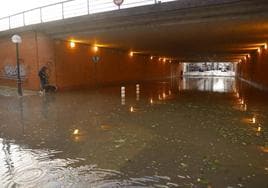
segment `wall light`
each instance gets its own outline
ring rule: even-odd
[[[135,53],[131,51],[129,54],[132,58],[134,54]]]
[[[166,62],[166,58],[164,58],[163,60],[164,64]]]
[[[249,55],[248,53],[247,58],[251,58],[250,53]]]
[[[94,52],[97,52],[98,50],[98,46],[94,46],[93,48]]]
[[[150,59],[153,60],[153,56],[151,56]]]
[[[261,48],[258,48],[257,51],[259,53],[261,53]]]
[[[71,49],[72,48],[75,48],[76,45],[75,42],[71,41],[70,44]]]
[[[267,50],[267,43],[264,44],[264,49]]]

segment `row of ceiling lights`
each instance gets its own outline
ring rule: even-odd
[[[158,60],[164,62],[164,63],[167,62],[171,63],[174,59],[170,58],[163,57],[159,57]],[[262,50],[263,49],[267,50],[268,47],[266,42],[265,44],[257,48],[257,52],[260,54]],[[244,59],[240,59],[239,62],[240,63],[247,60],[248,58],[249,60],[251,56],[249,55],[251,54],[247,54],[247,55],[242,58]],[[70,47],[73,48],[75,48],[76,44],[74,41],[71,41],[70,43]],[[94,53],[95,51],[96,53],[99,49],[100,48],[97,45],[93,46]],[[130,57],[133,57],[134,56],[135,52],[131,51],[129,54]],[[154,56],[150,56],[150,60],[154,60],[153,59],[158,57]]]
[[[261,53],[263,49],[266,50],[268,49],[267,43],[265,43],[265,44],[261,46],[256,49],[259,55]],[[241,62],[248,60],[246,59],[250,59],[251,55],[249,54],[245,55],[241,60],[240,58],[239,63],[243,63]]]
[[[152,60],[158,58],[158,60],[164,62],[164,63],[167,62],[172,63],[170,62],[177,60],[173,58],[168,57],[170,58],[165,57],[151,56],[150,55],[150,60]],[[131,51],[129,54],[130,57],[133,57],[135,53],[136,52]]]
[[[76,43],[74,41],[70,41],[69,46],[70,44],[70,48],[75,48],[76,47]],[[96,53],[98,51],[99,47],[95,45],[94,47],[93,45],[93,49]]]
[[[167,62],[171,63],[171,62],[175,60],[174,58],[160,57],[159,58],[156,56],[150,56],[150,60],[152,60],[156,58],[158,58],[158,60],[164,62],[164,63]],[[74,41],[70,41],[69,46],[71,47],[69,48],[74,48],[76,47],[76,43]],[[93,46],[93,51],[96,52],[99,50],[99,47],[96,45]],[[131,51],[129,53],[130,58],[131,56],[132,58],[135,54],[135,53],[139,54],[137,52]]]

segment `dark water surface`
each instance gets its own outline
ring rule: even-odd
[[[0,187],[30,187],[50,188],[71,187],[75,188],[92,187],[187,187],[203,187],[230,188],[239,187],[268,188],[268,93],[262,92],[232,78],[188,78],[183,80],[168,80],[161,82],[141,83],[119,86],[100,88],[95,90],[64,92],[46,96],[30,95],[23,98],[0,96]]]

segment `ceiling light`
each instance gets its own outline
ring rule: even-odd
[[[94,46],[93,49],[96,53],[98,50],[98,46]]]
[[[70,47],[73,48],[76,46],[75,42],[71,41],[70,43]]]

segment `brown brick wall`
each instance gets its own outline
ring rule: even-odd
[[[238,65],[238,75],[245,79],[256,83],[262,85],[266,87],[268,87],[268,50],[262,49],[261,53],[256,52],[251,54],[251,58],[246,61],[244,61]]]
[[[28,33],[24,33],[22,36],[21,34],[23,42],[19,45],[19,50],[22,67],[23,65],[26,69],[27,73],[26,81],[25,79],[24,84],[23,84],[25,88],[34,89],[38,88],[37,87],[36,76],[37,66],[36,61],[37,63],[36,50],[35,34],[34,32],[30,32]],[[6,79],[6,77],[3,78],[3,71],[5,66],[9,65],[15,67],[16,65],[16,53],[15,46],[16,45],[11,42],[11,36],[9,36],[3,39],[0,39],[0,61],[1,79],[0,79],[2,84],[12,85],[16,85],[16,81],[11,79]]]
[[[129,56],[129,52],[125,51],[120,51],[116,49],[99,48],[98,52],[95,52],[91,46],[77,43],[75,48],[70,48],[69,42],[57,40],[53,40],[44,34],[35,32],[29,32],[21,34],[23,41],[19,48],[20,50],[20,58],[22,59],[22,63],[26,68],[27,72],[27,76],[22,87],[29,89],[38,90],[40,86],[38,75],[38,71],[44,64],[49,66],[50,84],[56,84],[61,89],[71,89],[96,86],[97,85],[104,85],[128,82],[157,79],[168,77],[171,75],[171,66],[173,70],[178,69],[179,65],[172,65],[168,62],[164,63],[158,61],[158,57],[152,60],[147,56],[139,55]],[[11,43],[10,36],[0,39],[0,70],[3,70],[5,65],[16,65],[15,45]],[[0,85],[16,85],[16,81],[0,77]],[[92,63],[92,56],[96,55],[100,56],[100,62],[96,63]]]
[[[135,55],[131,58],[128,52],[111,49],[99,48],[98,52],[94,52],[92,47],[84,44],[76,44],[75,48],[71,49],[68,42],[62,41],[55,41],[56,67],[56,74],[58,87],[62,89],[85,87],[90,86],[112,84],[116,83],[155,79],[158,78],[162,78],[170,76],[170,64],[168,63],[159,62],[157,58],[150,60],[149,56]],[[100,60],[97,64],[92,61],[92,56],[96,56],[100,56]]]

